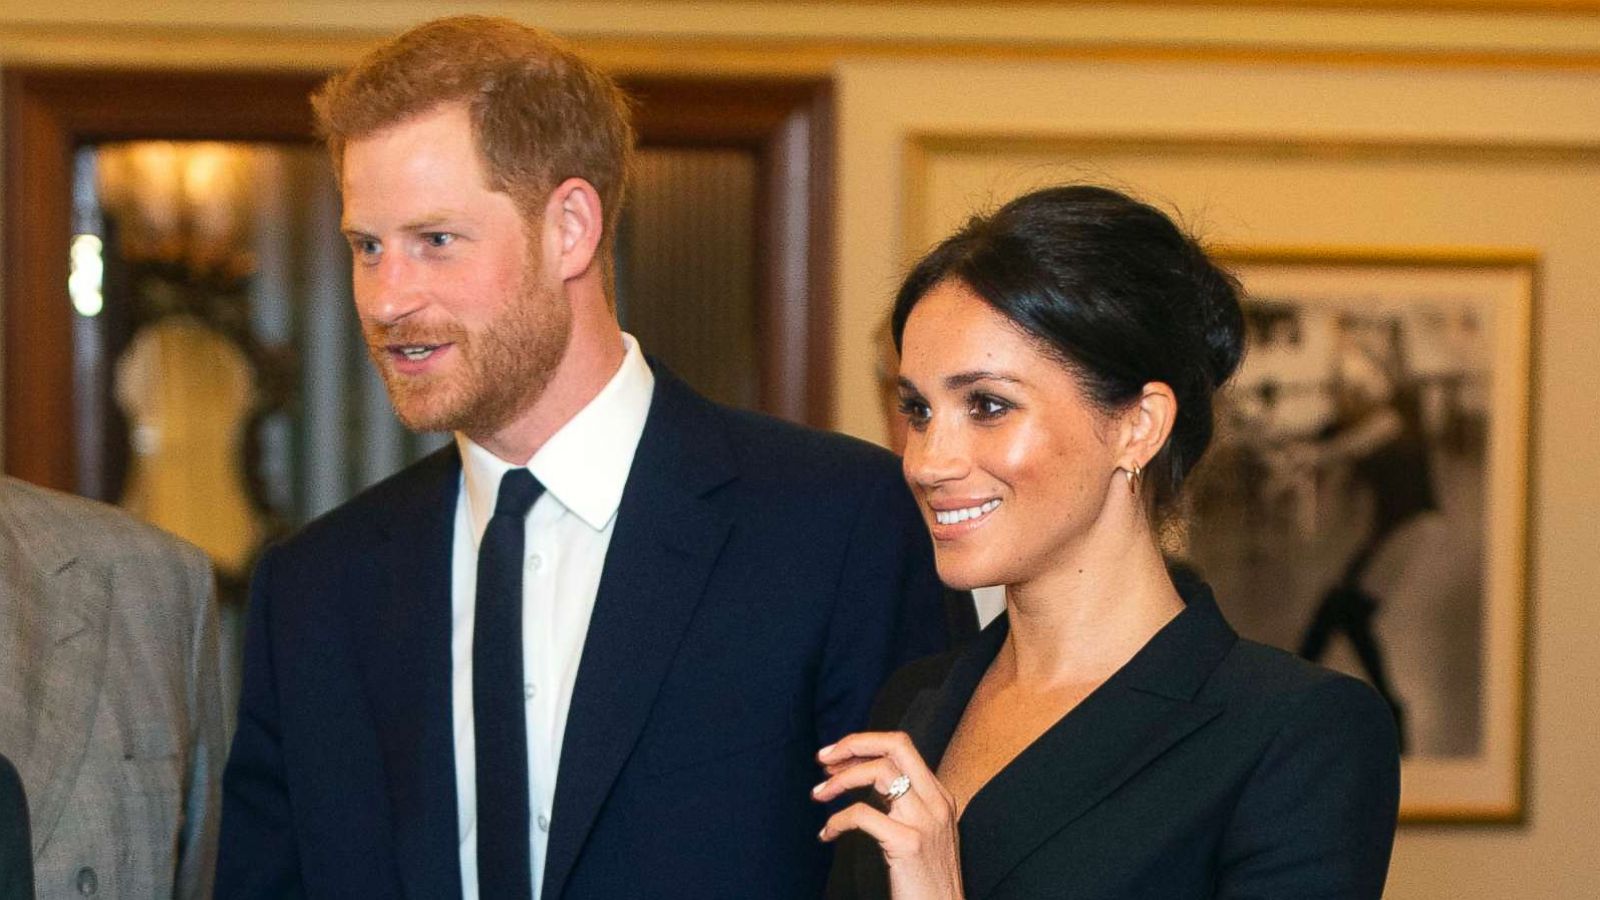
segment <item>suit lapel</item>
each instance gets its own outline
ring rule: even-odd
[[[1191,733],[1218,715],[1222,708],[1193,700],[1204,682],[1237,639],[1216,608],[1208,590],[1201,587],[1186,594],[1188,606],[1118,672],[995,775],[969,802],[960,822],[964,884],[968,898],[978,900],[990,894],[1016,866],[1044,842],[1076,820]],[[1004,641],[1006,621],[986,630],[972,648],[960,657],[938,693],[926,692],[908,711],[905,724],[932,767],[937,767],[976,687]]]
[[[705,494],[735,477],[721,423],[711,407],[658,367],[651,407],[620,505],[574,687],[560,761],[543,884],[545,900],[558,900],[603,804],[644,727],[658,691],[731,528],[731,520],[703,499]]]
[[[969,899],[985,898],[1035,848],[1084,814],[1191,732],[1220,713],[1220,708],[1186,703],[1108,683],[1039,739],[996,776],[972,799],[961,821],[963,870]]]
[[[352,637],[360,650],[383,758],[394,831],[394,852],[407,895],[420,898],[460,897],[460,880],[453,736],[451,639],[452,623],[451,567],[460,463],[453,443],[425,461],[402,495],[384,503],[391,515],[382,523],[377,548],[352,569],[346,593],[355,599]]]
[[[0,559],[15,553],[20,578],[16,599],[4,601],[0,614],[18,626],[7,628],[7,642],[21,638],[20,645],[5,646],[6,664],[22,668],[13,685],[23,686],[27,696],[8,699],[0,735],[29,792],[34,853],[46,844],[60,819],[93,732],[94,718],[105,670],[110,590],[105,572],[96,571],[79,557],[71,542],[51,525],[52,512],[29,516],[21,507],[34,501],[0,484],[5,496],[0,511]],[[10,573],[0,595],[11,594]]]

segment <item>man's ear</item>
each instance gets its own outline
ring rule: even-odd
[[[598,191],[585,179],[574,177],[566,180],[555,188],[547,203],[545,218],[547,232],[546,261],[553,264],[553,270],[563,282],[581,277],[595,267],[603,232],[604,213]]]
[[[1141,471],[1162,448],[1170,435],[1178,410],[1177,398],[1171,387],[1162,382],[1150,382],[1143,386],[1140,394],[1122,415],[1121,439],[1122,443],[1119,466],[1132,471],[1136,465]]]

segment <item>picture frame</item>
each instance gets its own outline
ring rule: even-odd
[[[1216,403],[1217,432],[1211,451],[1191,480],[1184,523],[1167,536],[1171,555],[1213,584],[1224,610],[1240,633],[1362,677],[1395,708],[1403,743],[1401,816],[1402,822],[1516,822],[1524,815],[1532,349],[1539,262],[1534,253],[1414,249],[1224,248],[1213,254],[1242,284],[1247,338],[1243,362]]]

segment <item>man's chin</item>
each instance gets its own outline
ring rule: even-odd
[[[408,430],[419,433],[440,432],[462,432],[475,439],[495,433],[505,426],[511,417],[506,411],[499,411],[494,403],[469,404],[414,400],[409,402],[403,400],[392,402],[398,419]]]
[[[462,429],[471,418],[464,404],[433,397],[419,396],[420,392],[413,393],[403,392],[398,393],[391,389],[390,395],[392,408],[402,425],[411,431],[419,433],[438,432],[450,432]]]
[[[458,430],[460,426],[460,417],[442,414],[434,410],[420,411],[406,409],[396,406],[395,411],[398,419],[405,428],[416,433],[451,432]]]

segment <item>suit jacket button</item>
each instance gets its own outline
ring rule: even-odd
[[[79,869],[76,875],[76,888],[81,895],[88,896],[96,894],[98,889],[98,879],[95,870],[91,867],[86,866]]]

